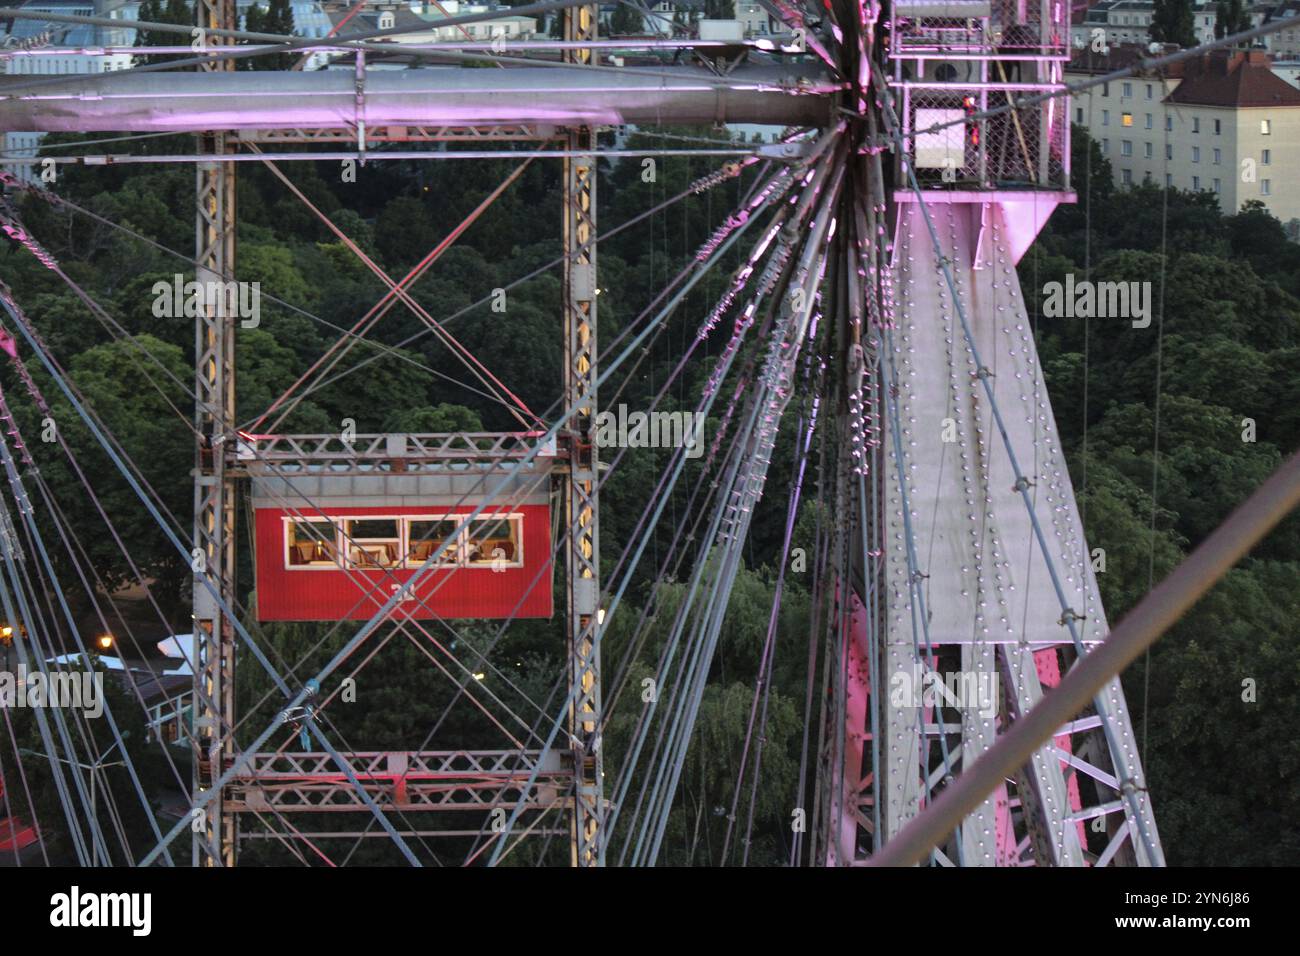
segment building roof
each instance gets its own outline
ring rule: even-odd
[[[1076,50],[1067,68],[1067,72],[1089,74],[1103,74],[1135,66],[1140,61],[1153,55],[1146,44],[1117,44],[1109,46],[1107,54],[1096,53],[1088,46],[1081,50]],[[1183,62],[1177,62],[1166,66],[1159,71],[1159,75],[1170,78],[1179,78],[1184,75]],[[1177,50],[1176,46],[1168,45],[1165,50]],[[1139,73],[1134,75],[1140,78],[1151,74]]]
[[[1269,56],[1262,50],[1233,51],[1214,50],[1201,57],[1187,62],[1182,83],[1166,98],[1169,102],[1185,104],[1240,108],[1251,107],[1300,106],[1300,91],[1273,73]]]
[[[365,11],[354,16],[350,22],[355,23],[355,29],[379,29],[379,21],[382,14],[387,13],[393,16],[395,28],[409,28],[413,30],[435,30],[437,25],[416,14],[406,6],[388,10]],[[330,20],[336,26],[349,16],[349,10],[329,11]]]
[[[193,677],[170,674],[159,675],[146,673],[136,673],[136,687],[144,703],[151,703],[161,698],[172,699],[183,696],[193,689]],[[129,683],[123,680],[123,684]]]
[[[37,42],[36,46],[77,47],[112,45],[130,45],[132,40],[126,29],[76,24],[63,24],[31,19],[13,19],[0,24],[0,40],[5,46],[18,45],[23,41],[37,39],[48,32],[49,38],[45,43]],[[92,0],[30,0],[20,6],[29,11],[88,16],[98,15]]]
[[[1300,0],[1289,0],[1289,2],[1280,3],[1268,10],[1262,22],[1265,23],[1270,23],[1276,20],[1289,18],[1300,16]]]

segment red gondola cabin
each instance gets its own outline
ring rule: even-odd
[[[284,466],[264,470],[265,458],[251,466],[256,529],[256,600],[259,621],[367,620],[433,558],[414,588],[390,613],[397,618],[545,618],[553,613],[549,459],[539,459],[518,475],[470,521],[465,520],[485,502],[479,496],[499,488],[505,473],[500,460],[485,468],[467,462],[461,459],[431,463],[397,458],[369,468],[355,460],[307,464],[290,473]],[[279,439],[257,436],[258,444],[273,448]],[[385,436],[390,449],[393,441],[418,436]]]

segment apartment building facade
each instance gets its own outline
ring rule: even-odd
[[[1252,8],[1251,15],[1252,26],[1256,26],[1286,21],[1276,30],[1262,37],[1260,43],[1266,49],[1277,59],[1294,59],[1300,56],[1300,0],[1289,0],[1285,3]]]
[[[138,19],[140,0],[30,0],[19,5],[26,11],[64,15],[95,16],[120,21],[121,26],[67,25],[33,19],[0,20],[0,71],[9,76],[27,75],[46,76],[108,73],[130,68],[134,58],[131,51],[137,35],[132,23]],[[46,133],[7,131],[3,134],[3,150],[0,167],[27,181],[40,185],[42,169],[27,163],[7,163],[3,160],[35,158]],[[296,35],[307,37],[325,37],[331,24],[317,0],[291,0]],[[249,7],[265,0],[236,0],[242,23]],[[315,54],[309,58],[306,69],[313,69],[327,62],[325,54]],[[174,42],[182,47],[190,42],[186,37],[177,37]]]
[[[1134,76],[1100,85],[1072,96],[1071,118],[1098,142],[1120,186],[1149,182],[1185,190],[1214,192],[1224,213],[1235,213],[1247,200],[1260,199],[1284,224],[1300,215],[1300,91],[1273,73],[1266,51],[1218,50],[1185,64],[1171,76]],[[1067,83],[1112,70],[1115,63],[1080,54],[1068,67]]]
[[[1151,42],[1150,27],[1154,14],[1154,0],[1103,0],[1089,8],[1071,28],[1071,39],[1076,50],[1092,45],[1098,36],[1104,37],[1107,45],[1112,47],[1125,44],[1146,44]],[[1245,3],[1246,11],[1251,28],[1281,20],[1292,21],[1259,38],[1255,43],[1277,58],[1300,58],[1300,0],[1285,0],[1285,2]],[[1193,3],[1193,27],[1198,43],[1207,43],[1215,39],[1216,2]]]
[[[1071,41],[1076,50],[1091,45],[1096,37],[1104,35],[1107,45],[1112,47],[1127,44],[1145,44],[1151,41],[1149,30],[1154,14],[1154,0],[1103,0],[1088,9],[1081,21],[1071,26]],[[1216,7],[1214,2],[1193,3],[1194,30],[1198,42],[1205,43],[1213,41],[1216,19]]]

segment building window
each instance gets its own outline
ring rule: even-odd
[[[467,564],[472,565],[489,565],[522,564],[519,548],[518,519],[504,517],[500,518],[478,519],[470,522],[467,534]]]
[[[1193,117],[1193,127],[1192,132],[1195,134],[1199,134],[1200,130],[1200,122],[1199,117]]]
[[[1147,159],[1153,159],[1153,144],[1147,141],[1144,145],[1144,157]]]
[[[1262,119],[1260,122],[1260,131],[1262,135],[1271,135],[1271,120],[1267,119]]]
[[[336,526],[329,520],[292,520],[286,522],[286,567],[294,568],[315,567],[338,567],[337,554]]]
[[[1192,187],[1193,191],[1200,191],[1200,180],[1198,176],[1192,176]]]
[[[1122,96],[1127,98],[1132,96],[1132,85],[1129,81],[1122,84]]]
[[[1172,174],[1166,173],[1165,176],[1165,184],[1166,188],[1173,188],[1173,179]]]
[[[1121,169],[1121,175],[1122,183],[1127,185],[1132,183],[1132,172],[1128,169]]]
[[[1146,98],[1149,100],[1153,98],[1153,88],[1152,84],[1146,84]]]
[[[1133,124],[1133,118],[1131,113],[1123,112],[1121,120],[1123,127],[1131,127]]]
[[[1200,163],[1200,147],[1194,146],[1192,149],[1192,163]]]
[[[1173,144],[1165,144],[1165,156],[1166,160],[1173,160]]]
[[[1173,131],[1173,117],[1166,115],[1165,126],[1166,131]]]
[[[1105,126],[1109,125],[1109,110],[1102,110],[1102,125]]]
[[[1108,138],[1103,138],[1101,142],[1101,150],[1103,154],[1108,154],[1109,150],[1109,142]]]
[[[1260,182],[1260,190],[1262,195],[1271,195],[1271,180],[1267,179],[1262,179]]]
[[[1152,176],[1149,170],[1144,172],[1143,179],[1143,184],[1150,184],[1152,181]]]
[[[1084,121],[1083,111],[1084,110],[1080,107],[1076,109],[1076,124],[1082,125]]]
[[[439,554],[436,564],[445,564],[454,565],[459,563],[459,546],[456,540],[456,532],[459,522],[453,518],[434,518],[432,519],[411,519],[407,521],[407,535],[406,562],[408,566],[419,567],[425,564],[443,545],[450,537],[451,543]]]
[[[1221,180],[1218,178],[1213,178],[1213,190],[1216,194],[1221,193]]]
[[[395,567],[401,554],[399,520],[395,518],[358,518],[344,520],[346,550],[349,567],[373,569]]]
[[[1132,142],[1128,140],[1123,140],[1121,143],[1121,156],[1132,156]]]
[[[1270,165],[1271,161],[1271,150],[1267,149],[1263,149],[1261,155],[1261,165]]]
[[[1103,83],[1102,92],[1103,97],[1109,97],[1109,83],[1107,82]]]
[[[1145,116],[1145,128],[1149,130],[1153,128],[1153,118],[1152,114],[1148,113]]]
[[[1214,135],[1221,135],[1221,119],[1214,119]]]
[[[438,565],[502,568],[523,566],[522,515],[513,514],[470,520],[466,529],[458,535],[456,530],[464,520],[464,515],[442,515],[401,518],[405,533],[405,566],[409,568],[421,567],[446,544],[437,560]]]
[[[1222,152],[1220,148],[1214,148],[1213,153],[1213,161],[1214,165],[1221,165],[1221,160]]]

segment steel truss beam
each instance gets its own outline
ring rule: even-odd
[[[605,810],[603,802],[603,759],[601,751],[601,679],[598,637],[600,577],[598,500],[597,494],[598,452],[595,441],[597,393],[596,155],[596,131],[590,126],[567,131],[568,152],[591,151],[564,159],[564,253],[563,297],[565,354],[565,411],[571,414],[570,459],[566,481],[565,512],[568,583],[569,731],[575,769],[574,806],[571,834],[571,864],[580,867],[600,866]],[[565,11],[565,39],[573,43],[598,39],[598,6],[573,7]],[[599,55],[591,48],[565,50],[565,61],[583,66],[595,65]]]
[[[263,832],[240,833],[240,840],[245,843],[253,840],[272,841],[343,839],[355,840],[383,838],[390,839],[389,834],[381,830],[308,831],[296,830],[275,832],[268,830]],[[397,828],[396,832],[403,838],[476,838],[482,835],[481,829],[448,829],[426,830]],[[530,837],[557,837],[566,835],[568,830],[558,827],[539,827],[534,823],[526,829]]]
[[[422,752],[362,752],[341,754],[358,780],[375,801],[388,811],[484,811],[499,808],[512,809],[521,804],[528,810],[546,810],[558,804],[567,805],[573,774],[560,752],[506,750],[484,751],[459,750]],[[329,753],[258,753],[230,785],[226,808],[230,813],[370,812]],[[526,783],[535,771],[538,777],[530,791],[526,791]]]
[[[412,125],[394,125],[366,126],[365,143],[462,142],[482,143],[551,141],[563,139],[553,125],[527,124],[505,124],[497,126],[442,125],[438,126]],[[236,138],[239,142],[282,144],[302,144],[340,142],[356,143],[357,139],[355,127],[306,127],[279,129],[251,129],[238,131]]]
[[[339,434],[287,435],[240,435],[236,457],[241,474],[252,476],[273,476],[307,472],[340,476],[384,473],[449,474],[464,475],[500,472],[519,467],[545,433],[539,432],[489,433],[459,432],[453,433],[401,434],[362,434],[346,438]],[[555,447],[547,447],[522,470],[529,474],[549,470],[556,453]]]
[[[193,791],[196,796],[210,787],[217,774],[213,770],[234,757],[234,740],[228,731],[234,724],[234,629],[221,608],[235,605],[236,544],[235,523],[236,508],[235,485],[225,466],[227,450],[226,431],[235,419],[235,318],[213,302],[196,319],[196,428],[201,436],[194,473],[194,550],[193,610],[198,659],[194,671],[196,711]],[[222,282],[235,271],[235,216],[236,184],[233,162],[197,165],[196,280],[201,283]],[[192,861],[195,866],[234,865],[236,849],[235,819],[224,806],[224,794],[219,794],[206,806],[203,830],[193,835]],[[239,23],[234,0],[201,0],[196,8],[198,27],[206,29],[234,28]],[[201,134],[199,150],[219,155],[232,149],[225,133]],[[233,60],[214,63],[215,70],[233,70]],[[204,583],[204,578],[221,597],[219,603]],[[214,74],[194,74],[201,82]]]

